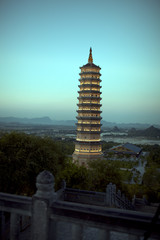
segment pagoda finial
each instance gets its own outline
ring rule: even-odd
[[[90,48],[90,52],[88,60],[88,63],[93,63],[92,52],[92,48]]]

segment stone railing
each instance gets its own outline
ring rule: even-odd
[[[111,183],[107,185],[106,192],[106,205],[109,206],[125,209],[127,209],[134,210],[134,206],[132,204],[128,199],[128,197],[127,199],[123,193],[122,195],[120,190],[117,191],[116,189],[116,185]]]
[[[10,227],[9,232],[10,236],[9,239],[12,240],[22,239],[20,231],[20,222],[21,216],[27,216],[31,218],[31,231],[30,235],[27,239],[36,240],[62,240],[85,240],[102,240],[106,239],[110,240],[119,239],[130,239],[134,240],[147,239],[149,235],[151,235],[149,239],[158,240],[160,235],[160,230],[159,226],[160,222],[160,218],[156,215],[148,213],[138,212],[130,210],[85,204],[74,202],[65,201],[65,186],[57,192],[54,191],[54,177],[49,171],[43,171],[38,175],[36,185],[38,190],[32,198],[8,194],[0,193],[1,229],[1,234],[0,239],[4,239],[3,230],[5,227],[4,212],[10,213]],[[25,234],[24,230],[23,234]],[[26,237],[22,238],[26,239]]]
[[[108,184],[106,189],[106,193],[90,191],[74,189],[70,188],[65,188],[64,196],[64,200],[66,201],[75,202],[93,205],[102,206],[114,207],[118,208],[134,210],[134,207],[130,201],[126,198],[124,194],[123,193],[122,195],[120,190],[116,191],[116,185],[111,183],[109,184]]]
[[[8,239],[7,236],[8,236],[8,232],[10,232],[10,239],[17,239],[17,236],[19,236],[19,231],[20,233],[22,218],[23,220],[24,216],[28,217],[32,217],[31,216],[32,198],[28,197],[14,195],[10,194],[0,193],[0,224],[1,222],[0,231],[0,239]],[[10,218],[8,217],[8,213],[6,216],[5,212],[10,213]]]

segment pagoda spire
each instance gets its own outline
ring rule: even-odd
[[[88,63],[93,63],[92,52],[92,48],[90,48],[90,52],[88,60]]]

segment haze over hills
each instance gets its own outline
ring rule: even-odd
[[[0,117],[0,123],[3,124],[27,124],[52,125],[58,125],[71,126],[75,126],[76,120],[58,120],[52,119],[46,116],[45,117],[35,118],[26,118],[8,117]],[[116,126],[119,128],[127,128],[127,129],[131,128],[140,129],[144,129],[150,127],[152,124],[133,123],[124,123],[108,122],[104,120],[102,120],[102,127],[105,128],[112,128]],[[154,124],[155,127],[160,128],[160,125],[158,125]]]
[[[46,116],[47,117],[33,118],[25,118],[9,117],[0,117],[0,123],[11,124],[34,124],[38,125],[36,124],[45,125],[66,125],[70,126],[75,124],[77,122],[73,120],[53,120],[50,118]]]
[[[128,132],[128,136],[134,137],[138,136],[151,137],[160,137],[160,129],[158,128],[153,127],[155,126],[150,126],[149,128],[142,130],[137,130],[134,128],[130,129]]]
[[[25,118],[9,117],[0,117],[0,122],[3,123],[8,123],[17,124],[15,123],[24,124],[48,124],[46,125],[50,124],[53,124],[53,119],[52,121],[49,117],[33,118]]]

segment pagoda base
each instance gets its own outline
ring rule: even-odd
[[[73,153],[72,156],[73,162],[78,164],[79,165],[83,165],[87,166],[87,162],[93,160],[103,159],[103,153],[95,154],[87,154],[89,155],[85,154],[81,154]]]

